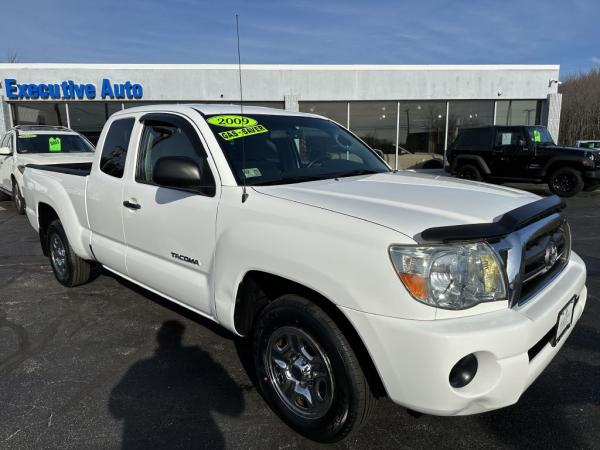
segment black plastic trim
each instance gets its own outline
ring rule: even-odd
[[[504,214],[497,222],[446,226],[430,228],[423,231],[420,235],[420,240],[425,241],[438,242],[464,241],[478,239],[487,239],[498,238],[509,234],[547,216],[564,209],[565,205],[559,196],[553,195],[515,209]]]
[[[89,163],[75,163],[55,164],[51,165],[29,164],[25,165],[26,168],[30,168],[47,171],[67,174],[79,176],[87,176],[91,173],[92,163]]]

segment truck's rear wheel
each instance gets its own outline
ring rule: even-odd
[[[17,211],[17,213],[21,215],[25,213],[25,201],[15,180],[13,180],[12,185],[12,195],[14,204]]]
[[[60,220],[55,220],[49,225],[47,233],[47,248],[49,252],[51,265],[55,276],[58,281],[65,286],[72,287],[83,284],[90,280],[91,276],[91,264],[76,255],[69,243]]]
[[[367,380],[349,343],[334,321],[318,306],[306,299],[295,295],[284,295],[265,307],[258,318],[253,334],[253,350],[257,379],[264,397],[281,418],[298,432],[316,441],[331,442],[339,441],[358,429],[368,418],[374,407],[376,400],[369,387]]]
[[[584,182],[579,171],[570,167],[564,167],[558,169],[551,173],[548,182],[549,188],[553,193],[562,197],[570,197],[575,195],[582,191],[584,187]]]
[[[483,177],[479,168],[474,165],[466,164],[461,166],[457,169],[456,176],[459,178],[476,181],[482,181]]]

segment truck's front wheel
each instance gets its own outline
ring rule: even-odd
[[[552,192],[553,193],[562,197],[570,197],[575,195],[582,191],[584,187],[584,182],[579,171],[570,167],[564,167],[558,169],[551,173],[548,182],[549,187]]]
[[[17,183],[13,179],[12,188],[12,195],[14,204],[17,211],[17,213],[21,215],[25,213],[25,201],[23,196],[19,188]]]
[[[360,427],[368,419],[376,401],[370,390],[367,380],[349,343],[334,321],[318,306],[306,299],[295,295],[284,295],[264,308],[257,321],[254,331],[253,341],[254,361],[260,387],[265,398],[282,419],[298,432],[316,441],[333,442],[341,440]]]
[[[72,287],[83,284],[90,280],[91,276],[91,267],[90,263],[77,256],[73,250],[69,243],[62,225],[59,220],[55,220],[49,225],[47,233],[47,248],[49,252],[51,265],[55,276],[58,281],[65,286]]]

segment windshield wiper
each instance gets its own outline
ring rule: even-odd
[[[268,180],[252,183],[253,186],[262,186],[273,185],[288,184],[304,182],[322,180],[324,176],[311,176],[305,175],[307,176],[296,176],[277,179],[272,180]]]
[[[338,174],[335,175],[335,178],[349,177],[353,176],[368,175],[380,173],[382,172],[370,169],[357,169],[359,170],[355,170]]]

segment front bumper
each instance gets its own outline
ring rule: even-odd
[[[598,183],[600,183],[600,170],[587,170],[583,172],[584,179],[587,181],[592,181]]]
[[[460,415],[473,414],[508,406],[517,402],[522,394],[550,362],[567,340],[584,309],[587,295],[585,284],[586,270],[583,262],[574,252],[566,268],[534,297],[522,306],[468,317],[429,321],[406,320],[368,314],[348,309],[342,309],[360,335],[375,364],[388,394],[394,402],[420,412],[437,415]],[[461,358],[472,353],[476,355],[479,365],[477,373],[470,384],[461,388],[453,388],[449,382],[449,372]],[[572,324],[556,346],[546,339],[556,325],[559,312],[575,294],[579,297],[574,309]]]

